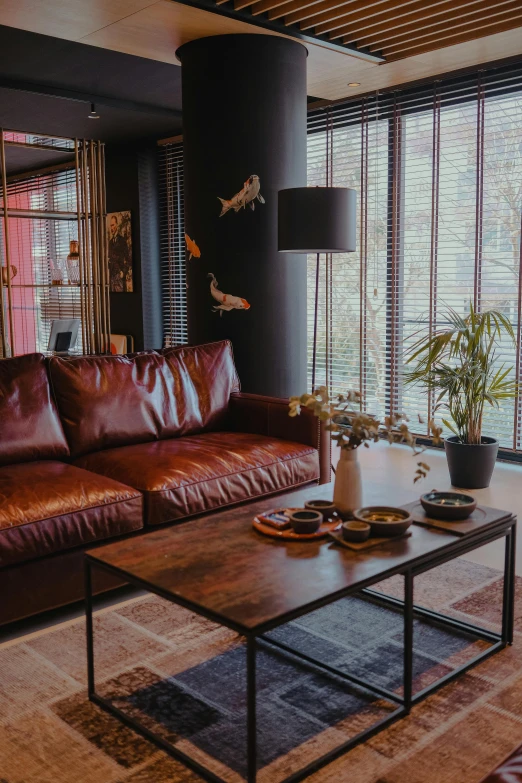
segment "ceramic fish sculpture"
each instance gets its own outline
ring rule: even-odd
[[[185,234],[185,238],[187,250],[189,253],[189,262],[193,258],[201,258],[201,252],[196,242],[190,238],[186,232]]]
[[[229,200],[218,198],[222,205],[221,217],[232,208],[237,213],[241,208],[245,208],[248,204],[253,211],[255,208],[254,202],[256,198],[262,204],[266,203],[260,192],[260,181],[258,175],[251,175],[244,184],[243,188]]]
[[[213,307],[213,311],[215,312],[219,311],[221,317],[224,311],[230,311],[234,309],[247,310],[250,308],[250,304],[243,298],[222,293],[222,292],[218,290],[218,284],[215,275],[210,272],[207,276],[211,278],[210,287],[211,296],[220,304]]]

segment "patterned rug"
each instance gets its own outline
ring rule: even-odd
[[[230,782],[245,780],[245,649],[239,636],[151,595],[127,601],[95,614],[97,691]],[[199,777],[87,701],[84,621],[79,619],[0,645],[0,783],[198,783]],[[410,715],[308,778],[316,783],[476,783],[522,741],[522,609],[517,602],[515,645],[488,659],[414,708]],[[393,705],[264,645],[258,655],[259,783],[275,783],[388,714]],[[338,668],[400,693],[402,685],[403,632],[401,614],[359,596],[328,606],[273,632],[274,637]],[[460,559],[415,579],[415,602],[494,629],[499,627],[502,581],[498,571]],[[464,634],[415,621],[414,690],[420,690],[488,646]],[[402,598],[402,580],[393,577],[377,587],[384,592]],[[522,594],[522,579],[517,579],[517,591]]]

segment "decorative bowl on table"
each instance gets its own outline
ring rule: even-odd
[[[353,520],[342,523],[342,536],[344,540],[352,542],[365,542],[369,537],[372,529],[368,523]]]
[[[455,521],[467,519],[476,508],[478,502],[471,495],[461,492],[442,492],[434,490],[421,496],[420,501],[428,517],[451,521]]]
[[[312,499],[312,500],[305,502],[305,508],[316,511],[320,512],[323,516],[325,521],[326,520],[332,519],[336,511],[336,508],[333,501],[324,499]]]
[[[358,509],[353,512],[354,519],[360,522],[367,523],[371,529],[371,536],[376,537],[392,537],[399,536],[405,533],[412,523],[411,513],[404,509],[386,506],[370,506]]]
[[[320,511],[307,508],[297,509],[290,513],[288,515],[292,529],[295,533],[304,534],[312,534],[319,530],[320,527],[323,522],[323,515]]]

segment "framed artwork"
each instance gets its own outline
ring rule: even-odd
[[[132,244],[131,215],[130,211],[107,213],[108,256],[110,291],[114,293],[121,292],[133,292]]]

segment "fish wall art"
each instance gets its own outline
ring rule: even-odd
[[[187,250],[189,253],[189,262],[193,258],[201,258],[201,253],[200,249],[195,241],[191,239],[187,233],[185,233],[185,238]]]
[[[221,317],[224,311],[230,311],[235,309],[240,310],[246,310],[250,309],[250,304],[243,298],[222,293],[218,288],[218,283],[214,274],[209,273],[207,277],[211,278],[210,287],[211,296],[220,304],[212,308],[214,312],[219,312]]]
[[[230,210],[234,210],[237,213],[241,208],[245,209],[248,204],[253,211],[255,208],[255,200],[262,204],[266,203],[260,192],[260,181],[258,175],[251,175],[246,181],[242,189],[229,200],[218,198],[222,206],[220,217]]]

